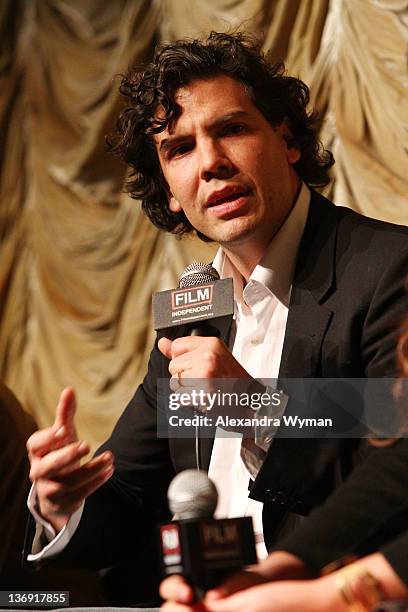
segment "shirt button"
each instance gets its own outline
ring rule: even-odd
[[[261,339],[257,338],[253,338],[251,341],[251,345],[256,346],[260,344],[261,343]]]

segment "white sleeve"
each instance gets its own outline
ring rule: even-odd
[[[77,528],[81,518],[85,501],[79,509],[74,512],[67,523],[60,532],[56,535],[54,528],[40,515],[37,509],[37,495],[35,483],[33,484],[28,497],[27,505],[36,522],[36,532],[33,542],[31,554],[27,556],[27,561],[38,561],[56,556],[65,548],[74,534]]]

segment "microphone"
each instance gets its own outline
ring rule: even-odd
[[[174,521],[159,526],[159,535],[163,575],[182,574],[195,589],[197,599],[201,599],[206,590],[214,587],[229,574],[247,565],[257,562],[254,533],[251,517],[244,517],[225,519],[214,519],[213,514],[217,504],[218,494],[215,486],[204,471],[186,470],[177,475],[170,484],[168,492],[169,509],[175,514]]]
[[[182,273],[179,282],[179,286],[175,289],[154,293],[152,302],[154,323],[154,329],[172,340],[179,336],[225,336],[229,328],[234,311],[233,286],[231,278],[221,280],[217,271],[209,264],[198,262],[192,262]]]
[[[218,272],[212,265],[199,262],[193,262],[182,273],[179,280],[179,288],[187,288],[200,286],[220,280]],[[189,327],[187,335],[193,336],[212,336],[219,337],[221,331],[207,322],[205,322],[195,327]]]
[[[171,481],[168,490],[168,496],[169,508],[176,518],[183,520],[189,519],[208,518],[212,518],[216,508],[218,500],[218,493],[216,487],[203,470],[188,469],[181,472]]]
[[[211,264],[194,262],[185,269],[181,275],[178,288],[155,293],[152,300],[154,327],[156,331],[172,340],[177,337],[190,336],[204,336],[225,337],[230,327],[234,311],[233,283],[231,278],[221,280],[217,271]],[[195,426],[195,453],[197,470],[202,468],[199,422]]]

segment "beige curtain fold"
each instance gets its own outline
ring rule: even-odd
[[[337,161],[328,193],[337,201],[369,215],[400,223],[408,223],[407,144],[407,77],[408,1],[392,0],[116,0],[112,3],[98,0],[4,0],[0,5],[0,256],[0,375],[42,427],[52,422],[60,389],[69,384],[78,392],[78,423],[80,435],[96,446],[105,439],[143,375],[154,337],[150,308],[152,292],[174,285],[182,269],[195,258],[210,261],[216,249],[193,238],[179,240],[155,230],[141,213],[139,204],[121,193],[125,168],[105,152],[104,137],[112,128],[122,102],[118,93],[119,74],[150,59],[156,41],[206,34],[212,29],[228,31],[238,28],[259,36],[272,61],[285,60],[289,72],[298,75],[310,84],[312,100],[323,116],[322,136],[326,145],[334,148]]]

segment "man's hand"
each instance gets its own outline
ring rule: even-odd
[[[90,450],[89,445],[85,442],[78,441],[74,420],[76,408],[75,396],[72,389],[66,388],[61,394],[57,408],[55,421],[52,426],[35,432],[27,441],[27,448],[31,466],[30,475],[31,481],[36,483],[39,512],[52,526],[58,532],[62,529],[69,519],[73,512],[79,508],[86,497],[96,490],[110,478],[114,472],[113,457],[110,452],[106,452],[81,466],[80,461]]]
[[[170,360],[169,367],[171,378],[169,384],[171,390],[175,393],[182,393],[185,402],[186,395],[190,394],[191,404],[182,403],[183,408],[191,408],[203,413],[212,409],[212,416],[224,415],[226,410],[231,409],[231,404],[225,406],[217,398],[216,393],[221,387],[224,393],[237,393],[236,384],[240,380],[244,384],[253,380],[249,374],[233,356],[222,340],[215,337],[188,336],[175,339],[173,342],[167,338],[160,338],[158,347],[162,354]],[[234,411],[234,417],[253,417],[253,410],[236,405]]]
[[[233,356],[226,346],[223,341],[215,337],[188,336],[175,339],[173,342],[167,338],[161,338],[157,346],[164,356],[171,360],[169,366],[169,372],[174,378],[180,373],[182,378],[199,379],[224,378],[229,378],[233,379],[240,378],[251,378],[247,371],[243,368]]]

